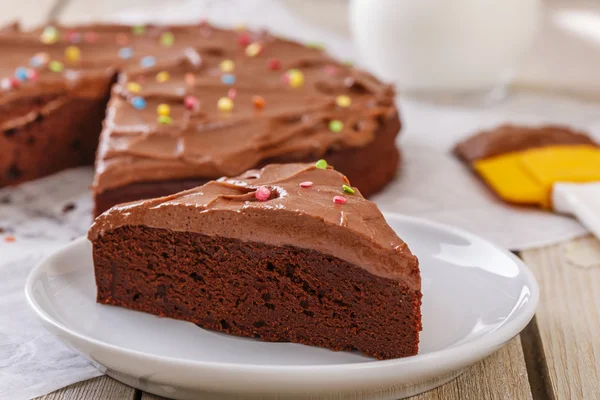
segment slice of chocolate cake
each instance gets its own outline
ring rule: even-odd
[[[92,243],[99,302],[192,322],[204,328],[270,341],[288,341],[338,350],[356,350],[382,360],[417,354],[421,324],[421,287],[418,260],[389,226],[375,204],[365,199],[356,188],[351,187],[345,176],[320,161],[316,164],[273,164],[230,179],[225,178],[170,196],[115,206],[97,218],[89,232],[89,238]]]

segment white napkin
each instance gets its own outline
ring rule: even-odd
[[[531,95],[519,95],[493,108],[469,109],[431,106],[412,102],[400,101],[404,125],[401,141],[404,154],[404,162],[399,178],[375,199],[382,209],[420,216],[456,225],[482,235],[512,249],[520,249],[552,243],[583,234],[585,230],[573,219],[535,210],[519,209],[499,203],[463,166],[448,153],[453,143],[477,130],[508,121],[523,123],[561,122],[600,133],[600,111],[594,105],[556,98],[547,98]],[[34,264],[72,239],[85,234],[91,220],[91,199],[87,188],[92,179],[91,168],[79,168],[13,188],[0,189],[0,226],[5,232],[0,234],[0,358],[0,399],[24,399],[44,394],[78,381],[91,378],[101,374],[91,364],[45,332],[35,320],[25,301],[23,290],[25,279]],[[346,59],[356,59],[350,41],[346,38],[311,26],[293,17],[275,0],[170,1],[139,1],[144,10],[132,9],[106,16],[111,20],[179,22],[197,21],[201,17],[227,25],[245,23],[250,26],[265,26],[278,33],[305,40],[324,42],[333,54]],[[66,22],[79,22],[86,19],[72,13]],[[5,240],[10,234],[17,239],[13,243]],[[84,2],[70,2],[75,7],[83,7]],[[103,2],[96,2],[94,7],[102,7]],[[11,204],[2,204],[8,196]],[[68,211],[70,204],[75,204],[75,209]]]

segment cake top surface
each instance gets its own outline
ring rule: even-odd
[[[504,154],[536,148],[560,145],[596,145],[592,139],[584,133],[573,130],[567,127],[556,125],[548,125],[536,127],[513,125],[506,124],[487,131],[481,132],[457,144],[454,150],[455,154],[466,163],[472,163],[478,160],[485,159]]]
[[[404,281],[412,285],[420,284],[417,259],[387,223],[376,205],[362,197],[358,189],[350,187],[345,176],[331,168],[318,164],[271,164],[260,170],[250,170],[237,177],[220,179],[196,188],[166,197],[123,204],[114,207],[97,218],[89,232],[89,237],[93,242],[106,232],[128,225],[196,232],[212,236],[223,236],[248,241],[257,241],[275,245],[287,245],[316,250],[345,260],[365,269],[378,276]]]
[[[393,88],[380,82],[369,74],[332,59],[319,46],[302,44],[274,36],[265,31],[225,30],[203,23],[183,26],[151,26],[91,25],[70,27],[50,26],[23,33],[16,24],[0,30],[0,44],[6,56],[0,68],[0,107],[7,106],[0,122],[4,129],[16,127],[34,117],[30,107],[18,108],[32,98],[49,105],[55,100],[77,97],[101,98],[117,72],[119,81],[114,86],[97,155],[96,175],[93,187],[96,192],[114,189],[134,182],[194,178],[212,179],[224,175],[234,175],[274,160],[318,159],[332,149],[361,147],[372,141],[381,121],[396,115]]]

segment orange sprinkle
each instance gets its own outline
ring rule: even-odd
[[[16,240],[16,238],[15,237],[11,235],[8,235],[4,237],[4,241],[7,242],[15,242]]]
[[[265,105],[265,101],[263,97],[262,96],[254,95],[256,96],[252,96],[252,100],[253,104],[256,109],[263,109]]]

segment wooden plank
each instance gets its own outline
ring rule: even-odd
[[[34,400],[85,400],[89,399],[100,400],[134,400],[136,396],[136,390],[107,376],[100,377],[74,384],[42,397],[38,398]]]
[[[553,395],[558,399],[577,399],[598,398],[600,392],[600,243],[591,236],[557,245],[523,252],[522,257],[534,272],[541,288],[540,305],[536,315],[537,329],[541,343],[542,361],[546,364]]]
[[[516,337],[494,354],[471,367],[464,373],[454,380],[442,386],[422,394],[409,398],[413,400],[454,400],[471,399],[504,400],[512,399],[519,400],[532,399],[520,337]]]

